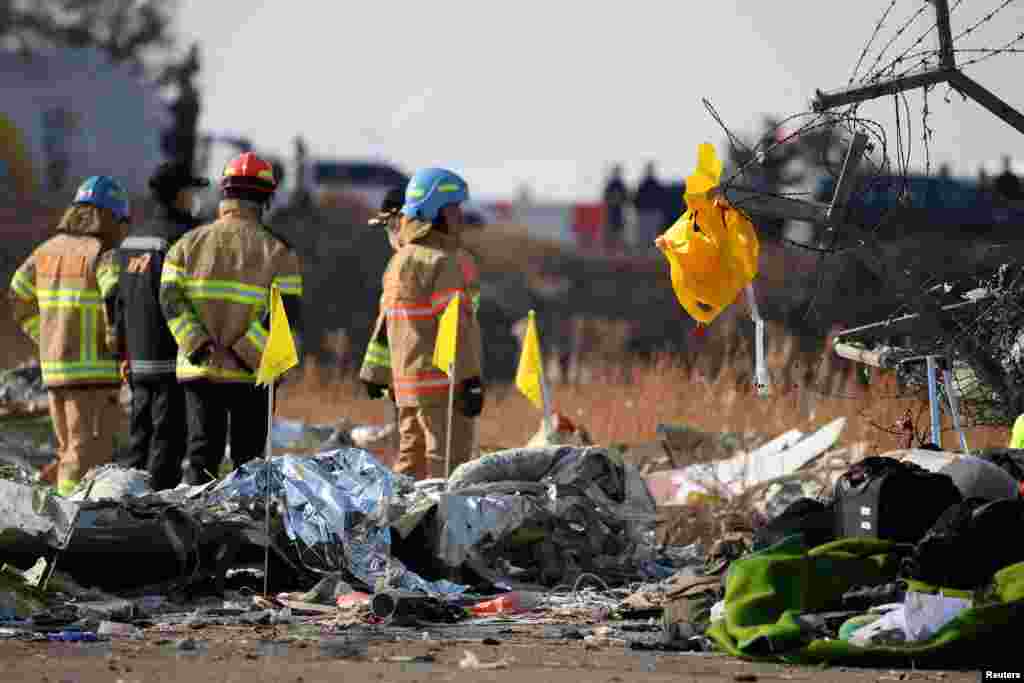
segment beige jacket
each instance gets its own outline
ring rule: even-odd
[[[9,293],[16,322],[38,346],[43,382],[48,387],[60,387],[119,384],[118,359],[108,343],[108,332],[113,313],[103,304],[106,294],[117,282],[118,277],[111,251],[122,236],[122,229],[107,212],[91,206],[80,205],[69,208],[58,227],[58,234],[40,245],[17,270],[12,278]]]
[[[272,285],[278,286],[285,301],[302,297],[301,265],[297,254],[261,224],[255,205],[235,200],[223,200],[220,205],[220,218],[212,223],[192,230],[172,246],[166,256],[161,279],[160,301],[171,332],[178,344],[177,377],[182,381],[201,379],[226,382],[254,382],[268,335],[269,298]],[[211,358],[199,365],[190,364],[187,357],[209,342],[217,348]]]
[[[473,306],[474,289],[478,290],[478,274],[468,251],[460,248],[458,236],[437,232],[430,224],[406,219],[400,231],[400,247],[389,263],[383,279],[382,311],[386,325],[392,383],[397,406],[414,407],[445,402],[450,381],[446,372],[434,366],[433,359],[440,318],[448,304],[457,295],[461,295],[461,304],[454,378],[457,387],[468,378],[482,377],[482,343],[480,329]]]

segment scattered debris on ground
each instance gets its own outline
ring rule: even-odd
[[[694,436],[692,430],[665,428],[664,460],[636,463],[629,450],[591,445],[585,429],[562,423],[538,433],[535,446],[489,453],[458,468],[449,479],[418,482],[392,472],[371,452],[355,445],[381,439],[386,430],[278,420],[271,435],[276,450],[314,451],[254,460],[208,485],[153,492],[149,475],[113,464],[93,469],[73,494],[64,499],[30,477],[31,463],[0,485],[0,639],[29,645],[56,642],[77,647],[119,642],[170,648],[180,656],[207,656],[215,647],[205,636],[226,629],[273,629],[277,640],[245,655],[313,646],[322,658],[439,666],[438,651],[369,655],[375,643],[464,643],[461,653],[446,664],[468,671],[515,669],[521,660],[501,650],[510,639],[577,643],[587,652],[730,654],[749,659],[888,665],[967,662],[983,634],[997,634],[1019,619],[1024,554],[994,554],[971,587],[930,586],[922,578],[941,576],[955,543],[969,557],[990,552],[967,538],[1023,521],[1018,480],[993,460],[933,451],[905,451],[871,459],[862,445],[837,447],[845,421],[840,419],[811,434]],[[838,535],[839,519],[864,496],[876,496],[879,530],[901,527],[904,518],[891,511],[910,500],[900,477],[943,477],[960,501],[988,496],[997,511],[978,505],[923,522],[912,540]],[[682,433],[695,451],[680,451]],[[711,447],[717,458],[697,460]]]

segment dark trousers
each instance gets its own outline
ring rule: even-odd
[[[132,386],[131,418],[129,446],[132,467],[147,470],[151,474],[153,490],[163,490],[176,487],[182,479],[182,462],[185,455],[186,436],[185,401],[183,388],[173,375],[165,378],[140,380],[133,377]]]
[[[217,476],[227,443],[230,415],[230,434],[231,458],[236,468],[254,458],[264,456],[268,432],[268,388],[242,383],[219,383],[206,380],[184,382],[188,431],[186,454],[188,462],[185,468],[185,480],[192,485],[202,484]]]

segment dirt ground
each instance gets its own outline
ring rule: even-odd
[[[636,652],[613,645],[589,649],[583,642],[546,640],[521,636],[502,636],[495,645],[479,640],[412,640],[400,642],[375,642],[353,656],[350,645],[335,645],[314,640],[288,640],[272,627],[228,629],[212,628],[191,634],[197,645],[194,651],[179,650],[180,634],[165,634],[159,639],[97,643],[50,643],[0,642],[0,680],[63,683],[190,681],[255,683],[267,681],[305,683],[351,681],[549,681],[556,682],[605,681],[612,683],[631,681],[715,682],[724,681],[829,681],[871,683],[879,681],[937,681],[955,683],[979,680],[977,672],[957,672],[800,667],[746,662],[719,655]],[[500,668],[460,668],[467,651],[473,654],[483,667],[504,661]]]

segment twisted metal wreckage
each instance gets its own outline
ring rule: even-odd
[[[1018,237],[1007,231],[993,231],[982,239],[974,237],[970,255],[961,253],[954,262],[928,263],[933,284],[922,291],[910,276],[900,283],[887,281],[903,304],[901,314],[877,322],[843,330],[835,334],[834,351],[841,357],[878,368],[897,370],[902,383],[913,388],[927,387],[930,409],[932,443],[941,447],[941,413],[946,402],[963,451],[968,449],[964,428],[970,424],[1007,424],[1024,411],[1024,276],[1024,269],[1004,248]],[[831,126],[847,124],[854,130],[830,204],[766,193],[725,182],[717,191],[733,206],[758,218],[803,221],[822,227],[832,247],[822,253],[846,252],[857,258],[882,281],[890,275],[911,275],[906,263],[890,263],[878,240],[877,229],[867,229],[851,200],[864,180],[859,168],[871,145],[855,112],[857,104],[889,95],[898,96],[910,90],[944,84],[970,98],[1018,131],[1024,133],[1024,115],[967,75],[957,65],[947,0],[929,0],[934,10],[938,37],[937,64],[908,75],[897,75],[887,79],[864,77],[871,82],[828,93],[818,90],[811,108]],[[1020,211],[1006,211],[1008,222],[1024,217]],[[898,210],[882,221],[899,221]],[[846,113],[832,113],[843,106],[851,107]],[[975,271],[964,278],[965,265]]]
[[[655,503],[638,471],[604,448],[545,447],[494,453],[458,468],[449,481],[418,482],[391,472],[366,451],[346,447],[311,456],[287,456],[249,462],[222,481],[152,493],[146,474],[113,466],[95,469],[76,494],[65,500],[28,484],[0,480],[0,555],[13,564],[27,568],[42,557],[81,584],[125,594],[137,590],[223,588],[229,569],[264,568],[264,550],[272,554],[269,576],[277,587],[295,587],[329,574],[369,590],[396,589],[447,597],[509,578],[554,585],[589,571],[608,577],[645,578],[655,577]],[[265,532],[266,500],[271,499],[269,537]]]

